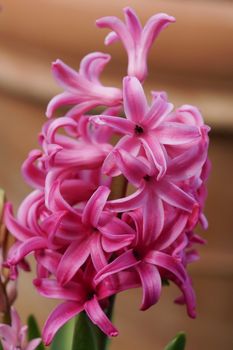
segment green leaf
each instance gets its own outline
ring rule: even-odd
[[[178,333],[176,337],[168,344],[164,350],[184,350],[185,348],[186,341],[186,337],[184,333]]]
[[[50,350],[71,350],[72,343],[72,339],[74,328],[74,321],[73,319],[68,322],[62,327],[59,330],[56,334],[51,345]]]
[[[36,338],[41,338],[41,333],[39,327],[35,318],[33,315],[30,315],[28,318],[27,322],[28,326],[28,339],[29,341]],[[45,350],[45,348],[43,344],[41,343],[37,346],[36,350]]]
[[[0,343],[0,350],[4,350],[3,349],[1,342]]]
[[[76,320],[73,339],[72,350],[98,350],[95,327],[89,319],[85,312],[81,312],[83,313],[80,313]]]

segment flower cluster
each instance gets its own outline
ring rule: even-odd
[[[41,338],[36,338],[28,342],[27,339],[27,335],[28,327],[26,326],[22,326],[21,321],[18,314],[16,310],[12,307],[11,310],[11,326],[7,324],[0,324],[0,338],[3,349],[4,350],[15,350],[19,349],[22,350],[35,350],[41,342]]]
[[[209,128],[205,125],[198,109],[188,104],[174,110],[165,92],[153,91],[150,103],[144,92],[142,84],[147,74],[147,54],[153,42],[161,30],[174,21],[173,17],[162,13],[151,17],[143,28],[133,9],[125,8],[125,23],[115,17],[106,17],[97,21],[97,26],[110,28],[111,32],[106,39],[106,45],[120,39],[128,55],[128,74],[123,80],[122,89],[104,86],[100,81],[100,74],[110,58],[107,54],[97,52],[87,55],[81,62],[79,72],[75,71],[58,59],[52,66],[52,71],[57,82],[65,91],[52,99],[47,108],[48,120],[43,127],[39,137],[39,142],[42,150],[32,150],[22,168],[25,179],[35,190],[23,200],[15,219],[10,202],[5,206],[5,223],[16,240],[8,255],[7,263],[14,276],[27,255],[33,251],[37,265],[37,275],[33,283],[42,296],[64,300],[49,316],[43,330],[43,339],[46,344],[50,343],[58,329],[71,318],[84,310],[92,321],[109,336],[116,336],[118,332],[104,312],[108,305],[110,296],[130,288],[142,287],[141,309],[146,310],[159,300],[163,280],[170,280],[178,286],[183,295],[177,301],[186,304],[189,316],[195,317],[195,297],[190,278],[187,273],[186,265],[197,259],[198,255],[193,246],[204,241],[193,231],[199,221],[205,229],[208,224],[202,210],[206,195],[205,183],[209,172],[209,163],[207,157]],[[63,117],[55,118],[55,112],[60,106],[72,106]],[[101,108],[101,113],[92,115],[95,107]]]

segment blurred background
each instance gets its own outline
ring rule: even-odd
[[[182,104],[193,104],[199,107],[206,121],[212,128],[211,135],[210,154],[213,168],[209,183],[209,195],[206,207],[206,213],[209,220],[209,230],[202,235],[208,240],[208,245],[200,250],[201,260],[189,268],[197,294],[198,317],[195,321],[188,319],[185,308],[173,304],[173,300],[179,293],[175,287],[165,287],[160,302],[146,313],[138,311],[141,294],[140,289],[117,296],[115,323],[120,331],[120,336],[113,341],[111,349],[116,350],[162,349],[169,340],[180,330],[187,332],[188,338],[187,350],[233,350],[233,344],[233,196],[233,137],[233,82],[233,44],[233,1],[201,0],[136,0],[132,1],[116,0],[83,1],[75,0],[1,0],[2,10],[0,18],[0,187],[5,188],[9,200],[13,202],[16,208],[25,195],[30,191],[21,178],[20,166],[30,150],[37,147],[37,135],[46,118],[44,114],[49,99],[59,91],[52,78],[49,65],[58,57],[78,70],[80,60],[84,55],[92,51],[102,51],[111,53],[113,58],[103,76],[103,81],[112,85],[119,85],[126,68],[126,55],[119,43],[105,49],[103,42],[106,32],[95,28],[94,23],[95,19],[107,15],[122,16],[122,7],[129,5],[135,9],[143,22],[156,12],[165,12],[176,17],[178,23],[170,25],[160,36],[151,52],[149,62],[150,77],[145,86],[148,92],[152,89],[167,91],[171,102],[178,106]],[[27,315],[33,311],[37,314],[42,325],[54,303],[44,299],[36,294],[31,285],[32,274],[24,274],[20,284],[19,297],[17,305],[25,320]]]

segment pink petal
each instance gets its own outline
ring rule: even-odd
[[[180,145],[196,141],[197,138],[200,138],[200,134],[199,129],[195,126],[188,125],[184,125],[180,123],[166,122],[165,122],[157,128],[156,131],[157,136],[159,140],[162,144],[171,145]]]
[[[161,267],[170,272],[178,278],[178,280],[182,283],[186,282],[187,278],[187,274],[184,267],[181,262],[177,259],[167,254],[160,252],[156,251],[152,252],[152,251],[145,257],[144,261],[151,264]]]
[[[27,345],[25,349],[26,350],[35,350],[41,342],[41,338],[36,338],[32,340],[27,344]]]
[[[85,56],[82,60],[80,64],[80,66],[79,73],[87,78],[88,80],[93,82],[99,84],[99,77],[106,65],[110,60],[111,56],[107,54],[99,52],[94,52]]]
[[[4,221],[6,226],[13,236],[19,240],[22,241],[29,239],[34,235],[31,231],[22,225],[13,217],[13,213],[12,204],[10,203],[6,203],[4,207]]]
[[[95,324],[107,335],[111,337],[117,336],[119,334],[118,333],[117,329],[113,326],[111,322],[101,308],[97,299],[95,295],[92,299],[86,302],[84,307],[87,314],[94,324]]]
[[[69,301],[64,303],[57,306],[52,312],[46,322],[44,326],[42,335],[45,345],[48,346],[52,341],[54,336],[59,329],[67,322],[73,317],[80,313],[83,309],[83,305],[79,304],[80,303],[74,302]]]
[[[56,280],[44,278],[41,279],[37,278],[38,279],[34,279],[33,283],[39,293],[45,297],[59,299],[63,299],[71,301],[80,301],[84,298],[85,294],[85,292],[84,287],[79,284],[73,282],[69,282],[69,284],[65,287],[60,286]]]
[[[133,138],[127,135],[121,138],[115,147],[114,150],[123,149],[132,155],[136,156],[138,153],[141,146],[140,142],[138,138]],[[111,176],[115,176],[120,175],[120,171],[117,166],[116,164],[115,157],[113,152],[110,152],[105,159],[103,163],[102,170],[104,174]]]
[[[51,143],[55,143],[55,135],[57,131],[59,128],[68,127],[73,127],[71,128],[77,129],[77,123],[73,120],[71,118],[63,117],[58,118],[60,119],[55,119],[49,126],[46,133],[46,142]]]
[[[51,118],[56,110],[60,107],[66,105],[71,105],[76,104],[80,102],[80,96],[77,96],[76,94],[69,92],[65,92],[61,93],[52,98],[49,103],[46,110],[46,116],[49,118]]]
[[[121,117],[111,116],[101,115],[97,115],[99,116],[95,116],[91,117],[91,121],[92,121],[98,125],[106,125],[115,129],[115,130],[124,134],[132,135],[134,131],[134,123],[129,120],[126,119]]]
[[[42,250],[44,251],[40,251],[36,252],[36,258],[37,262],[47,269],[50,273],[55,274],[56,274],[57,268],[60,260],[62,256],[61,254],[52,250],[46,249]]]
[[[167,162],[166,160],[167,156],[165,148],[161,145],[156,136],[151,133],[143,137],[140,137],[140,141],[141,141],[144,147],[147,157],[152,158],[153,161],[155,165],[159,172],[157,179],[158,180],[164,176],[166,172],[167,168]]]
[[[97,271],[98,271],[107,265],[107,260],[103,251],[103,247],[102,249],[100,234],[96,233],[98,234],[93,234],[93,236],[91,242],[91,256],[92,262],[96,270]]]
[[[139,274],[141,280],[143,292],[143,296],[142,303],[140,308],[141,310],[145,310],[156,303],[157,303],[161,293],[161,277],[159,272],[156,266],[142,262],[137,266],[136,265],[136,269]]]
[[[151,17],[146,24],[144,28],[142,33],[141,44],[143,48],[147,53],[154,41],[157,37],[159,35],[160,31],[167,27],[169,24],[175,22],[175,18],[164,13],[160,13]]]
[[[139,123],[143,120],[146,113],[147,113],[148,107],[147,100],[143,89],[141,84],[137,78],[128,76],[123,79],[123,96],[124,110],[127,117],[127,118],[135,123]]]
[[[105,205],[108,197],[110,193],[110,189],[109,188],[104,186],[100,186],[94,193],[89,200],[86,205],[84,209],[82,217],[82,221],[84,224],[91,225],[94,227],[98,226],[99,219]]]
[[[107,46],[111,44],[116,42],[116,41],[120,40],[119,36],[114,32],[111,32],[105,37],[104,44]]]
[[[14,265],[18,264],[20,260],[21,260],[30,253],[36,250],[47,248],[48,244],[47,240],[43,238],[39,237],[32,237],[21,243],[16,244],[11,247],[8,254],[7,263]]]
[[[143,213],[143,235],[144,241],[149,242],[153,242],[160,234],[163,228],[165,219],[164,215],[164,211],[163,204],[160,198],[152,191],[148,191],[146,196],[144,205],[142,209]]]
[[[115,200],[111,200],[106,203],[106,209],[109,209],[110,211],[117,212],[122,212],[136,209],[141,207],[144,205],[145,193],[145,186],[141,187],[143,188],[140,188],[135,192],[133,194],[126,197]]]
[[[11,307],[11,321],[12,329],[14,330],[15,334],[17,334],[18,335],[21,329],[21,321],[19,315],[14,307]]]
[[[123,270],[125,270],[138,264],[141,261],[136,260],[136,259],[133,254],[133,250],[128,250],[128,251],[124,253],[117,258],[112,262],[100,270],[95,277],[95,280],[96,284],[100,283],[102,280],[111,275],[119,272]]]
[[[1,341],[3,344],[4,345],[14,344],[16,341],[17,334],[17,330],[13,329],[14,328],[10,326],[5,324],[0,324],[0,337],[2,338]],[[5,350],[5,346],[3,349]]]
[[[23,176],[26,182],[33,187],[38,188],[42,188],[44,187],[45,179],[45,173],[39,167],[34,164],[42,155],[42,152],[38,150],[34,150],[30,152],[28,157],[24,162],[21,169],[22,173]]]
[[[115,32],[122,42],[126,50],[127,51],[134,48],[134,44],[133,40],[125,24],[120,20],[116,17],[112,16],[108,16],[99,19],[96,21],[96,25],[100,28],[108,28]],[[109,45],[109,40],[105,43]]]
[[[124,10],[126,24],[132,37],[134,38],[135,42],[135,43],[139,43],[140,37],[141,37],[142,27],[140,22],[135,12],[132,8],[128,7],[127,6]]]
[[[69,282],[79,269],[85,262],[90,254],[90,250],[91,248],[90,246],[91,238],[81,240],[81,236],[80,239],[71,243],[63,255],[58,266],[57,271],[57,278],[59,283],[63,286]]]
[[[143,178],[147,175],[150,174],[150,169],[148,165],[144,162],[143,162],[139,159],[133,156],[129,153],[122,149],[121,150],[115,149],[113,152],[114,155],[117,163],[117,165],[121,171],[131,184],[132,184],[136,187],[139,187],[142,183]]]
[[[168,167],[167,174],[170,178],[177,181],[184,180],[191,177],[196,175],[200,170],[203,166],[206,160],[207,154],[207,144],[203,144],[200,141],[199,143],[191,147],[186,151],[171,160]]]
[[[180,214],[166,229],[160,236],[157,240],[155,245],[156,249],[161,250],[163,250],[170,246],[178,238],[180,234],[182,234],[187,222],[188,216],[186,215]]]
[[[80,85],[84,84],[84,83],[86,79],[84,78],[77,72],[60,60],[59,59],[52,63],[52,72],[53,74],[60,86],[67,90],[71,92],[76,93],[76,91],[80,89]]]
[[[181,189],[179,187],[172,183],[167,181],[160,181],[158,188],[156,190],[162,200],[173,206],[184,210],[190,212],[192,212],[193,208],[196,203],[196,202],[193,197],[188,194]]]
[[[145,114],[144,123],[148,129],[154,129],[160,125],[166,117],[172,110],[173,108],[173,104],[167,102],[167,98],[164,96],[164,92],[152,92],[153,96],[153,101],[151,106],[146,115]]]

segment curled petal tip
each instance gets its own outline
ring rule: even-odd
[[[110,337],[114,337],[118,336],[119,332],[118,331],[114,331],[109,334]]]

